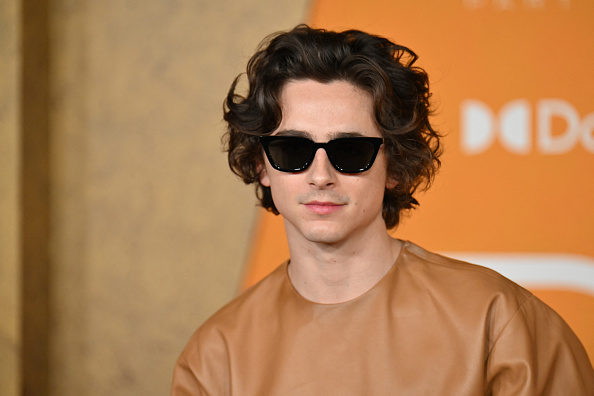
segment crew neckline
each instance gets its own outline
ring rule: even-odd
[[[288,269],[290,264],[290,258],[284,263],[284,282],[287,283],[292,293],[297,299],[311,305],[332,307],[344,305],[360,300],[364,298],[386,281],[396,269],[401,258],[404,254],[404,250],[408,250],[409,244],[408,240],[397,239],[403,244],[397,256],[387,272],[373,285],[368,289],[359,295],[351,299],[345,301],[334,303],[323,303],[310,300],[299,293],[293,284],[288,273]]]

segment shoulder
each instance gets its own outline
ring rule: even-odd
[[[494,271],[486,268],[435,255],[421,253],[420,256],[426,256],[428,265],[441,275],[456,272],[447,283],[451,291],[454,287],[456,291],[452,294],[462,298],[457,301],[462,309],[459,318],[479,307],[484,326],[481,327],[484,341],[485,365],[485,384],[492,394],[525,394],[554,395],[561,394],[584,395],[594,395],[594,372],[589,358],[580,340],[560,315],[530,292]]]
[[[458,260],[431,252],[411,242],[404,243],[400,271],[419,279],[426,280],[432,287],[447,289],[454,294],[471,294],[478,298],[483,296],[488,298],[494,295],[500,296],[504,295],[516,301],[520,304],[534,297],[529,291],[495,271],[488,268]]]
[[[246,326],[260,318],[268,316],[274,309],[275,304],[279,299],[281,294],[286,292],[286,273],[287,261],[274,270],[273,272],[229,302],[204,322],[195,332],[190,339],[183,353],[194,349],[198,346],[223,341],[231,333],[241,332],[242,326]]]
[[[416,293],[422,297],[426,295],[436,313],[452,320],[466,334],[473,333],[469,329],[479,330],[486,367],[486,384],[494,393],[511,394],[590,394],[585,389],[592,389],[594,378],[591,364],[581,343],[563,319],[553,310],[527,290],[493,270],[432,253],[410,242],[406,242],[402,256],[399,272],[405,282],[410,282],[425,293]]]
[[[229,384],[230,382],[228,368],[230,364],[232,345],[236,346],[243,338],[244,331],[248,328],[257,327],[264,317],[274,309],[272,305],[285,286],[286,262],[264,279],[227,304],[208,319],[193,333],[177,360],[174,369],[172,388],[172,394],[197,394],[219,395],[230,394]]]
[[[494,342],[512,319],[518,320],[530,313],[539,316],[550,316],[552,310],[526,289],[491,269],[454,259],[430,252],[410,242],[406,242],[398,266],[399,285],[409,294],[413,294],[423,301],[424,309],[451,320],[455,320],[460,328],[475,329],[481,328],[490,343]]]

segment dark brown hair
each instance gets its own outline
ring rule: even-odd
[[[415,53],[384,38],[355,30],[336,32],[300,25],[289,31],[268,36],[247,64],[248,89],[244,97],[238,91],[238,84],[243,74],[238,76],[232,84],[224,104],[224,118],[228,125],[224,139],[230,167],[246,184],[255,183],[259,200],[264,208],[278,214],[269,188],[259,183],[259,166],[264,162],[258,136],[272,133],[280,123],[282,115],[279,100],[281,90],[288,81],[310,79],[325,83],[337,80],[347,81],[370,94],[373,99],[375,120],[384,137],[388,175],[398,182],[395,189],[385,190],[382,213],[388,230],[399,224],[401,211],[419,205],[413,195],[421,186],[428,189],[440,165],[440,136],[429,123],[430,97],[428,77],[424,70],[413,65],[417,58]]]

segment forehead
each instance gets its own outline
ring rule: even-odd
[[[313,137],[326,138],[337,134],[352,133],[367,136],[381,136],[375,122],[373,114],[373,101],[371,95],[349,82],[338,80],[326,83],[310,80],[289,81],[282,89],[279,102],[282,113],[282,119],[276,133],[287,131],[296,131]]]

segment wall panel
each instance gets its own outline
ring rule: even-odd
[[[274,30],[290,28],[304,18],[306,2],[272,1],[87,1],[57,0],[50,3],[51,62],[51,100],[50,119],[51,141],[51,282],[50,395],[153,395],[167,394],[174,361],[195,328],[211,313],[235,295],[250,241],[255,203],[252,188],[243,186],[230,172],[220,145],[222,131],[222,101],[233,78],[240,72],[260,39]]]
[[[20,102],[20,37],[21,22],[20,17],[20,2],[15,0],[0,1],[0,207],[0,319],[0,381],[0,395],[15,396],[19,394],[20,380],[21,315],[20,258],[19,243],[20,239],[19,212],[21,207],[19,198],[20,150],[20,124],[19,120]]]

